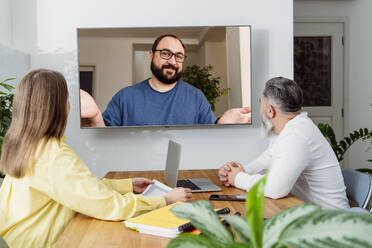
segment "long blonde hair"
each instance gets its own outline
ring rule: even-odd
[[[45,137],[45,142],[54,137],[60,140],[63,135],[66,126],[68,114],[67,108],[68,92],[66,81],[62,74],[58,72],[44,69],[39,69],[30,72],[22,78],[17,87],[15,92],[11,124],[5,136],[2,148],[0,166],[2,172],[7,175],[18,178],[24,177],[26,173],[32,166],[36,148],[40,141]]]

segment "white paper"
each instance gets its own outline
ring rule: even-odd
[[[154,184],[150,184],[145,190],[142,194],[142,195],[147,196],[163,196],[167,194],[167,193],[173,189],[164,184],[160,182],[155,179],[154,180]]]
[[[170,233],[164,232],[160,232],[152,230],[142,229],[140,228],[138,231],[141,233],[153,235],[158,236],[166,237],[170,238],[174,238],[178,236],[180,232],[175,233],[169,232]]]

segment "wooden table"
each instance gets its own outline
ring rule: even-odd
[[[154,236],[145,234],[141,234],[132,230],[126,228],[123,222],[104,221],[85,216],[81,214],[77,214],[70,222],[65,230],[61,235],[57,243],[57,247],[97,247],[101,248],[106,247],[165,247],[170,240],[169,238]],[[205,177],[216,184],[224,190],[221,192],[217,192],[217,194],[244,194],[245,192],[236,188],[224,187],[219,181],[217,175],[217,170],[187,170],[179,172],[179,178]],[[301,200],[292,196],[290,196],[277,200],[265,198],[264,213],[265,217],[269,218],[282,210],[303,203]],[[164,171],[141,171],[139,172],[109,172],[105,177],[114,179],[140,177],[153,178],[163,182]],[[215,208],[220,208],[229,207],[232,213],[239,212],[245,215],[245,206],[244,202],[220,201],[211,201]],[[193,193],[193,200],[208,200],[210,193]]]

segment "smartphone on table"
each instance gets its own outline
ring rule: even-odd
[[[244,195],[225,195],[211,194],[209,200],[230,201],[244,201],[246,200],[246,196]]]

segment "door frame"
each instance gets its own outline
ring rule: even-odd
[[[78,65],[79,73],[81,72],[79,71],[84,71],[93,72],[92,83],[92,97],[95,98],[97,97],[96,92],[97,88],[96,90],[97,85],[96,87],[97,69],[97,65],[96,67],[95,63],[83,63]],[[80,88],[80,77],[79,79],[79,90]]]
[[[330,17],[324,16],[320,17],[300,16],[295,16],[293,20],[293,25],[296,23],[341,23],[343,26],[344,37],[343,40],[343,53],[344,57],[343,62],[343,107],[344,111],[343,120],[343,132],[344,136],[348,135],[350,131],[350,118],[349,120],[350,112],[350,98],[349,100],[350,92],[350,68],[349,64],[350,58],[350,17],[346,16],[340,16]],[[347,152],[344,158],[344,162],[343,164],[349,167],[349,153]],[[337,137],[338,140],[344,137]],[[293,38],[294,36],[294,30],[293,32]]]

